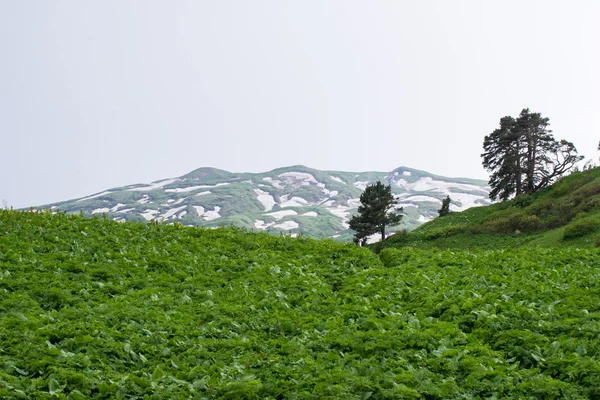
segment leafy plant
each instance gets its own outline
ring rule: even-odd
[[[502,249],[491,251],[445,251],[413,248],[385,249],[378,255],[348,243],[257,234],[234,228],[202,229],[163,224],[121,223],[99,218],[0,210],[0,398],[50,399],[153,398],[185,399],[328,398],[332,399],[447,398],[593,398],[600,394],[599,287],[596,283],[599,249]]]

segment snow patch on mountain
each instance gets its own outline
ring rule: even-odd
[[[291,198],[293,199],[287,200],[287,196],[285,201],[283,201],[284,196],[281,197],[282,201],[279,206],[283,208],[288,207],[302,207],[308,205],[309,203],[306,199],[299,197],[295,196]]]
[[[450,196],[452,201],[450,207],[451,211],[463,211],[471,207],[482,205],[482,197],[480,196],[470,194],[466,193],[451,193]],[[455,203],[460,201],[460,206]]]
[[[147,194],[144,194],[142,198],[136,201],[136,202],[140,204],[144,204],[151,203],[150,200],[150,199]]]
[[[218,213],[221,209],[221,207],[217,206],[215,206],[213,211],[206,211],[203,216],[204,220],[209,221],[220,218],[222,216]]]
[[[110,209],[109,211],[111,212],[115,212],[120,208],[125,206],[125,204],[119,203],[118,204],[111,208]]]
[[[108,191],[105,191],[101,193],[99,193],[91,196],[85,197],[77,200],[75,201],[79,202],[92,199],[95,198],[107,195],[113,192]]]
[[[311,212],[307,212],[303,214],[300,215],[305,216],[317,217],[318,215],[318,213],[313,211],[309,211]]]
[[[169,210],[165,213],[160,216],[160,218],[162,218],[166,220],[174,215],[178,212],[186,208],[187,206],[184,205],[184,206],[174,208]]]
[[[301,172],[286,172],[277,176],[282,179],[281,180],[287,184],[294,185],[298,185],[307,186],[312,183],[317,184],[319,183],[312,174]]]
[[[328,177],[333,180],[340,183],[345,184],[346,184],[341,178],[329,175],[331,176]]]
[[[283,189],[285,188],[281,185],[281,181],[277,180],[272,179],[274,178],[268,177],[264,177],[263,180],[269,183],[273,186],[278,189]]]
[[[431,221],[434,218],[428,217],[423,216],[425,215],[419,215],[419,219],[418,217],[417,222],[423,223]]]
[[[370,181],[357,181],[353,183],[353,187],[354,186],[362,190],[365,190],[369,182]]]
[[[360,206],[361,202],[360,203],[360,198],[352,198],[347,201],[348,206],[353,208],[357,208]]]
[[[411,196],[413,195],[410,196],[403,199],[404,200],[414,202],[430,202],[437,203],[441,204],[441,200],[438,199],[433,197],[421,195],[417,195]]]
[[[403,207],[410,207],[419,208],[419,205],[413,203],[400,201],[399,203],[398,201],[398,206]]]
[[[299,225],[297,222],[293,221],[284,221],[283,223],[277,224],[272,227],[277,228],[278,228],[286,230],[294,229],[299,227]]]
[[[333,191],[327,190],[324,183],[317,183],[316,187],[320,187],[325,195],[332,197],[336,196],[338,193],[339,192],[335,190]]]
[[[460,183],[440,181],[441,180],[436,180],[430,177],[424,177],[412,183],[408,183],[407,181],[402,179],[397,181],[395,185],[411,191],[430,191],[440,193],[451,196],[456,193],[451,190],[452,188],[465,191],[473,191],[482,193],[482,197],[488,194],[480,187],[475,185]]]
[[[193,206],[198,216],[201,217],[204,215],[205,211],[204,207],[200,206]]]
[[[157,210],[148,209],[144,211],[146,212],[140,214],[142,217],[148,221],[152,220],[156,217],[155,216],[160,212]]]
[[[97,208],[99,209],[95,209],[92,211],[92,215],[99,213],[107,213],[111,210],[108,208]]]
[[[348,215],[349,217],[351,207],[341,206],[343,205],[339,205],[335,208],[331,207],[332,208],[327,208],[328,211],[337,216],[342,220],[342,225],[347,229],[349,228],[348,221]]]
[[[276,203],[272,195],[269,194],[269,193],[259,189],[254,189],[254,191],[257,195],[257,200],[265,207],[265,211],[269,211],[273,209],[273,208]]]
[[[254,226],[255,228],[263,230],[275,224],[275,222],[268,223],[264,223],[266,222],[262,220],[255,220]]]
[[[174,178],[172,179],[168,179],[154,182],[149,185],[141,187],[133,188],[127,190],[129,191],[149,191],[159,189],[165,186],[170,184],[182,180],[178,178]]]
[[[181,188],[177,188],[165,189],[165,192],[174,193],[184,193],[206,188],[214,188],[222,186],[230,185],[230,182],[221,182],[223,183],[218,183],[215,185],[199,185]]]
[[[287,216],[295,215],[299,215],[298,214],[296,211],[292,210],[281,210],[283,211],[278,211],[270,213],[264,214],[270,216],[277,220],[278,220]]]

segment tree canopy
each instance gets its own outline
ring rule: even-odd
[[[355,231],[355,243],[364,243],[367,237],[376,233],[381,233],[382,241],[385,237],[385,227],[399,224],[403,216],[396,213],[400,212],[404,209],[396,207],[397,201],[393,195],[391,189],[391,185],[383,185],[379,180],[375,185],[371,185],[367,187],[360,197],[361,204],[358,208],[358,215],[353,216],[349,222],[350,229]]]
[[[563,140],[557,141],[549,128],[549,119],[544,117],[539,113],[532,113],[527,108],[522,110],[518,118],[507,116],[500,119],[500,127],[485,137],[483,145],[484,151],[482,155],[484,168],[491,172],[489,183],[491,187],[490,198],[506,200],[513,194],[517,196],[524,193],[532,193],[551,184],[556,179],[575,166],[584,156],[579,156],[573,143]]]

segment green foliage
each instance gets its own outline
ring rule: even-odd
[[[455,235],[459,233],[464,232],[464,226],[460,225],[450,225],[444,226],[439,228],[433,229],[424,234],[424,238],[427,240],[431,240],[439,238],[447,237]]]
[[[521,211],[503,214],[488,220],[479,227],[474,227],[475,230],[479,229],[479,232],[483,233],[504,234],[510,234],[524,232],[531,232],[540,228],[541,224],[539,218],[535,215],[530,215]]]
[[[520,208],[524,208],[529,206],[533,203],[534,199],[532,195],[528,194],[522,194],[514,199],[513,201],[513,205]]]
[[[565,239],[569,239],[584,236],[592,233],[596,231],[600,227],[600,223],[596,220],[591,218],[583,218],[575,221],[565,227],[563,237]]]
[[[327,240],[294,239],[251,233],[235,228],[203,229],[164,224],[118,223],[107,219],[1,210],[0,221],[0,398],[48,399],[57,398],[273,399],[568,398],[596,398],[600,393],[600,311],[597,263],[600,250],[562,249],[475,251],[424,251],[416,248],[384,249],[378,257],[366,249]],[[448,227],[460,220],[451,214]]]

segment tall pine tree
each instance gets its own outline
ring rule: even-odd
[[[484,138],[483,166],[491,173],[489,184],[492,189],[490,193],[491,198],[505,200],[514,194],[518,196],[523,193],[532,193],[550,184],[557,178],[575,166],[583,157],[577,155],[577,151],[574,145],[566,140],[556,141],[549,127],[549,119],[544,117],[539,113],[532,113],[527,109],[523,109],[517,120],[509,116],[500,119],[500,127]]]

